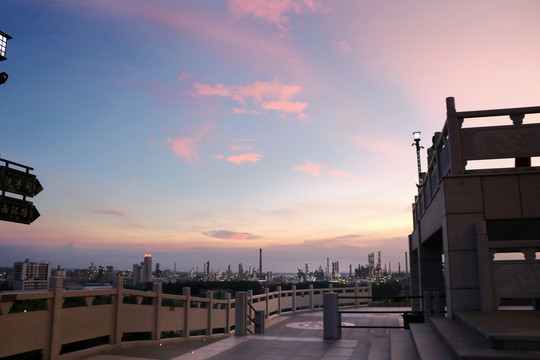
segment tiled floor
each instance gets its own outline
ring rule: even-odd
[[[146,346],[137,348],[116,350],[110,353],[91,357],[85,360],[146,360],[150,359],[177,360],[282,360],[286,359],[335,360],[344,360],[349,359],[368,360],[390,359],[390,329],[342,329],[342,340],[332,341],[323,341],[322,316],[322,311],[316,312],[305,312],[282,316],[273,322],[275,323],[267,328],[264,335],[252,335],[244,337],[238,337],[232,336],[222,340],[205,342],[197,341],[189,341],[184,343]],[[401,316],[397,314],[344,314],[341,321],[356,325],[385,325],[394,326],[402,324]]]

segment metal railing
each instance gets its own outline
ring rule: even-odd
[[[341,339],[341,329],[346,328],[358,328],[371,329],[375,328],[382,329],[409,329],[408,323],[413,322],[426,322],[430,316],[438,317],[447,314],[440,301],[446,297],[440,296],[438,292],[429,293],[425,292],[423,296],[402,296],[392,297],[370,296],[363,296],[359,297],[353,296],[341,296],[335,293],[325,293],[323,309],[324,329],[324,339],[329,340]],[[369,300],[390,298],[395,299],[420,299],[422,310],[379,310],[340,310],[339,307],[339,299],[357,299],[359,298],[369,298]],[[342,323],[342,314],[403,314],[404,325],[347,325]],[[409,319],[406,315],[410,315]]]

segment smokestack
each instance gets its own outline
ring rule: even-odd
[[[262,270],[262,249],[259,249],[260,253],[259,266],[259,279],[261,280],[263,279]]]

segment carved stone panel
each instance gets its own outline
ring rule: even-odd
[[[494,159],[524,157],[540,156],[540,124],[527,124],[519,126],[506,126],[471,128],[465,128],[460,131],[461,139],[462,153],[465,160],[471,160]]]

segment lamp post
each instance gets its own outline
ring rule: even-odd
[[[5,33],[1,31],[0,32],[0,61],[6,60],[5,53],[6,53],[7,41],[12,38],[12,37]],[[6,72],[1,72],[0,75],[0,84],[4,84],[7,80],[8,76]]]
[[[417,131],[418,132],[413,132],[413,137],[414,141],[412,145],[416,147],[417,161],[418,174],[419,184],[417,185],[421,186],[422,184],[421,166],[420,149],[424,147],[420,145],[421,136],[421,132]]]

